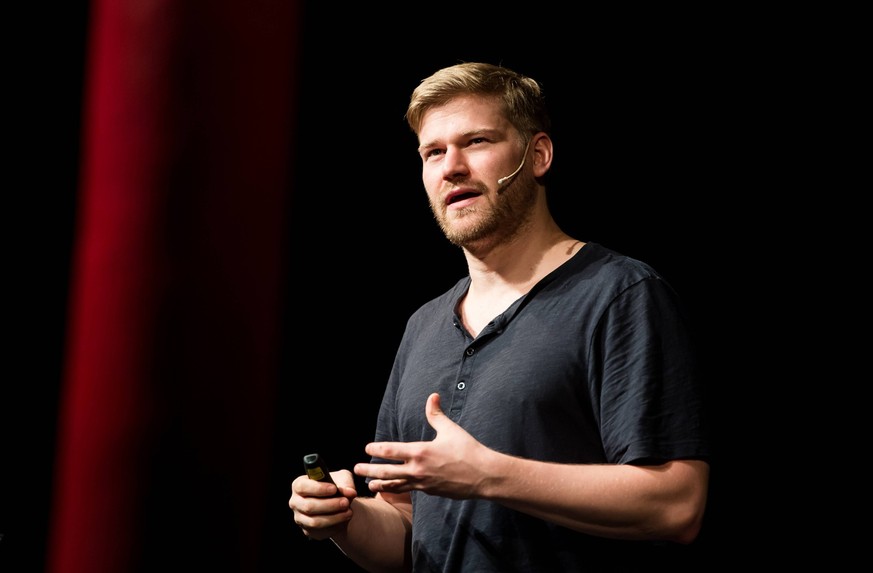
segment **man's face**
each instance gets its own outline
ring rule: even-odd
[[[434,216],[448,239],[458,246],[469,246],[490,239],[498,239],[512,233],[529,217],[536,195],[534,180],[523,170],[502,185],[498,184],[498,180],[514,172],[524,158],[517,131],[502,114],[499,99],[479,96],[461,96],[424,114],[419,135],[419,152],[423,162],[422,178]]]

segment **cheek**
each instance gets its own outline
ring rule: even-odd
[[[442,179],[435,169],[429,169],[425,167],[422,172],[422,183],[429,197],[431,197],[437,194],[442,184]]]
[[[427,195],[428,201],[432,208],[437,208],[441,203],[438,196],[438,188],[429,188],[425,184],[425,190]]]
[[[424,188],[427,198],[432,210],[436,211],[440,210],[444,207],[440,198],[441,181],[432,179],[428,180],[425,176],[423,179]]]
[[[421,174],[421,178],[427,188],[436,180],[440,178],[439,170],[431,164],[424,163],[422,167]]]

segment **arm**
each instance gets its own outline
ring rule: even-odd
[[[369,486],[372,491],[397,493],[417,490],[453,498],[477,498],[493,500],[519,511],[589,534],[619,539],[662,540],[690,543],[699,532],[707,496],[709,468],[704,461],[678,460],[655,466],[560,464],[523,459],[500,453],[485,447],[441,412],[438,393],[428,398],[426,413],[429,422],[437,431],[437,437],[431,442],[397,443],[385,442],[368,444],[366,451],[373,456],[401,460],[403,464],[356,464],[355,473],[373,478]]]
[[[368,571],[375,572],[400,572],[411,571],[411,539],[412,507],[409,493],[377,493],[375,497],[357,498],[352,504],[353,518],[348,523],[348,527],[332,536],[333,542],[352,560]]]
[[[548,521],[589,534],[612,538],[664,540],[688,544],[695,539],[700,529],[707,495],[708,466],[705,462],[693,460],[677,460],[655,466],[609,465],[578,465],[547,463],[515,458],[489,450],[483,460],[483,470],[488,476],[481,481],[478,495]]]
[[[411,562],[410,547],[411,521],[412,513],[409,493],[387,493],[365,498],[357,496],[352,474],[347,469],[330,473],[341,493],[342,497],[328,497],[335,493],[334,486],[328,483],[312,480],[304,474],[292,481],[292,495],[288,503],[294,514],[294,520],[308,538],[319,540],[330,538],[350,559],[368,571],[377,572],[409,571]]]

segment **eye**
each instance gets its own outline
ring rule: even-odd
[[[444,150],[437,148],[433,148],[422,151],[422,159],[426,160],[439,155],[444,154]]]

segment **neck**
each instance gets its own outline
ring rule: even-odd
[[[585,244],[560,231],[537,241],[517,241],[494,248],[485,256],[475,256],[467,251],[468,265],[471,283],[466,294],[460,303],[458,310],[465,327],[473,336],[477,336],[481,329],[520,297],[525,295],[544,277],[571,258]]]
[[[474,252],[464,249],[472,284],[484,290],[499,289],[508,289],[524,294],[538,281],[568,260],[585,244],[568,235],[556,226],[547,233],[521,235],[508,242],[496,245],[484,252]]]

